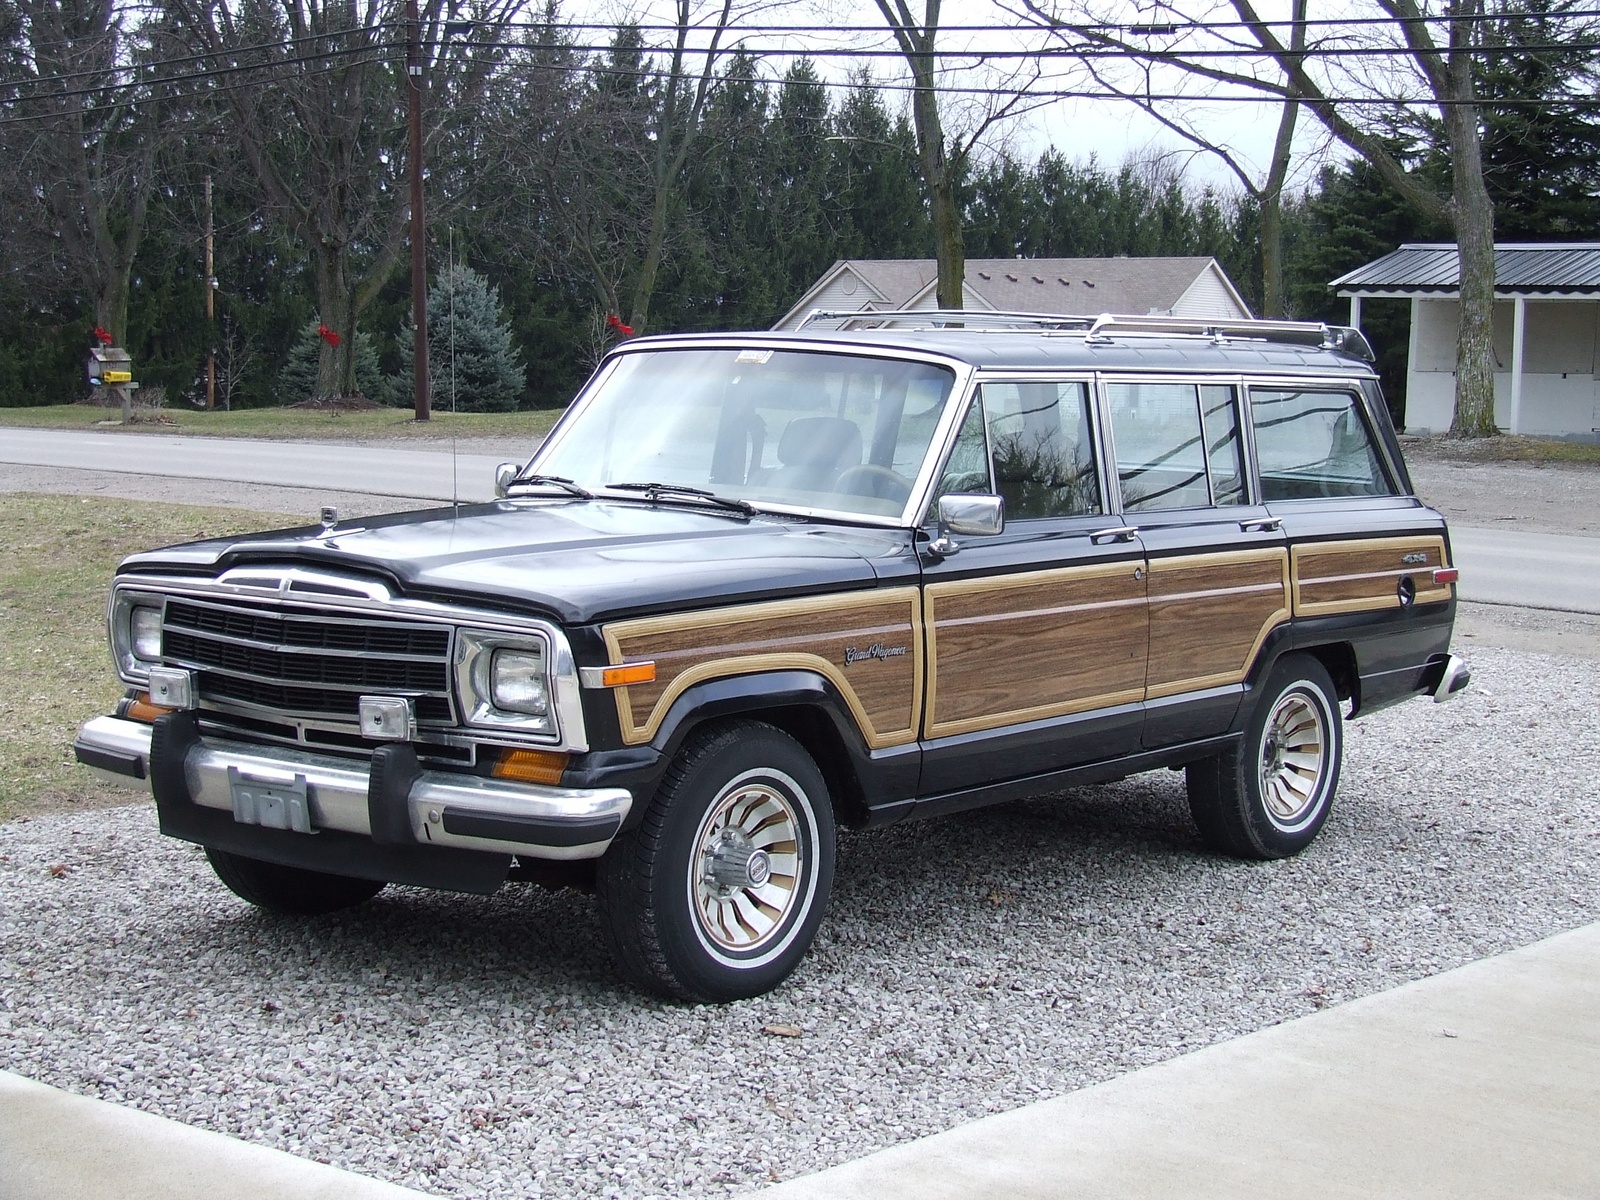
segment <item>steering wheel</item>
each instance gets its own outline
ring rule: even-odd
[[[836,479],[833,491],[904,504],[910,498],[912,491],[912,482],[890,468],[876,464],[862,464],[845,469]]]

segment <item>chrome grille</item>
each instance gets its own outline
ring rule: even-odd
[[[167,600],[163,624],[163,661],[197,671],[200,698],[224,708],[242,707],[273,714],[356,724],[360,695],[377,693],[413,697],[419,725],[447,725],[455,723],[449,683],[451,627],[353,616],[309,608],[273,608],[244,601],[215,602],[173,597]]]

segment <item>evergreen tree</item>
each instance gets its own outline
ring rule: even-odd
[[[514,347],[511,328],[501,309],[498,292],[482,275],[461,263],[438,274],[428,292],[428,356],[434,409],[467,412],[511,411],[519,407],[526,380],[520,352]],[[409,391],[414,357],[412,327],[408,324],[401,337],[401,358],[404,370],[394,390]]]
[[[319,332],[319,323],[314,319],[303,327],[299,336],[289,351],[279,376],[279,404],[291,405],[310,400],[329,402],[337,397],[317,394],[318,369],[323,347],[323,340]],[[394,388],[383,377],[377,353],[370,336],[364,331],[357,331],[354,357],[358,396],[381,403],[393,403]]]

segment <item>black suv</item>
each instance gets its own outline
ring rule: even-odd
[[[1103,317],[1091,320],[926,312],[874,315],[825,332],[639,338],[615,348],[528,464],[501,467],[495,502],[190,544],[131,557],[120,566],[107,610],[116,669],[130,688],[116,715],[89,721],[76,744],[80,761],[123,780],[148,781],[164,833],[204,845],[219,878],[247,901],[281,911],[320,912],[361,902],[391,882],[488,894],[509,878],[592,885],[622,974],[639,985],[683,998],[725,1000],[767,991],[796,967],[824,916],[838,824],[864,829],[1164,767],[1186,767],[1191,811],[1205,843],[1226,854],[1273,859],[1303,850],[1327,819],[1340,770],[1342,701],[1353,716],[1423,693],[1445,700],[1468,681],[1449,649],[1456,577],[1443,518],[1415,498],[1361,335],[1319,325]]]

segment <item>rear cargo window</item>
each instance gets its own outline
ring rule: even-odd
[[[1264,501],[1394,495],[1394,490],[1383,469],[1357,397],[1350,392],[1251,389],[1252,419]]]

